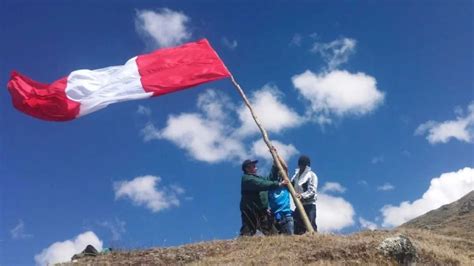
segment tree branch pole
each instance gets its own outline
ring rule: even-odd
[[[288,180],[288,189],[291,194],[302,219],[309,233],[314,233],[314,230],[312,226],[300,200],[296,196],[296,192],[293,186],[290,181],[288,176],[285,170],[284,170],[276,152],[272,147],[273,147],[269,139],[266,131],[259,122],[257,117],[245,94],[238,83],[235,80],[233,76],[230,76],[231,80],[233,84],[236,88],[243,99],[246,105],[249,109],[251,114],[261,133],[264,141],[268,147],[270,151],[274,161],[281,175],[286,180]]]

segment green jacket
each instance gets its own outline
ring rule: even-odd
[[[274,173],[272,168],[272,174],[268,177],[263,177],[255,175],[249,174],[245,174],[242,176],[241,187],[241,196],[240,209],[253,209],[255,208],[261,210],[268,208],[268,190],[273,189],[279,187],[279,181],[270,181],[269,179]]]

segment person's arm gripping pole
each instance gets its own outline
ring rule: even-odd
[[[269,139],[266,131],[259,122],[257,117],[251,105],[244,92],[234,78],[232,74],[230,77],[233,84],[243,99],[250,112],[262,135],[264,141],[268,147],[273,158],[274,162],[278,168],[281,175],[288,182],[287,186],[293,198],[297,208],[308,232],[310,233],[314,233],[314,230],[312,226],[300,200],[296,196],[296,192],[288,177],[287,173],[284,169],[280,160],[279,156],[271,143]]]

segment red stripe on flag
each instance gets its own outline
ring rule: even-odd
[[[142,55],[122,66],[117,66],[95,70],[81,70],[75,71],[66,77],[49,84],[40,83],[14,71],[8,84],[8,88],[12,97],[13,105],[22,112],[41,119],[55,121],[63,121],[72,120],[82,113],[86,114],[103,108],[110,104],[123,101],[146,98],[151,95],[156,96],[181,90],[207,82],[232,76],[206,39],[176,47],[158,50],[150,54]],[[66,88],[71,95],[81,96],[68,98],[66,92]],[[108,75],[112,75],[111,79]]]
[[[153,92],[153,96],[157,96],[181,90],[207,82],[223,78],[230,77],[230,73],[206,39],[173,48],[161,49],[149,54],[138,56],[136,60],[141,78],[141,82],[143,87],[146,92]]]
[[[66,95],[65,90],[67,83],[67,76],[50,84],[45,84],[37,82],[15,71],[12,74],[7,86],[12,98],[13,105],[19,110],[30,115],[41,119],[53,121],[65,121],[74,119],[79,114],[80,103],[70,100]]]

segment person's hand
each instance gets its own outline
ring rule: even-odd
[[[301,194],[297,193],[296,192],[296,197],[301,200],[302,198]]]
[[[283,180],[279,183],[279,186],[283,187],[284,186],[288,185],[289,181],[288,183],[288,180],[285,179]]]

